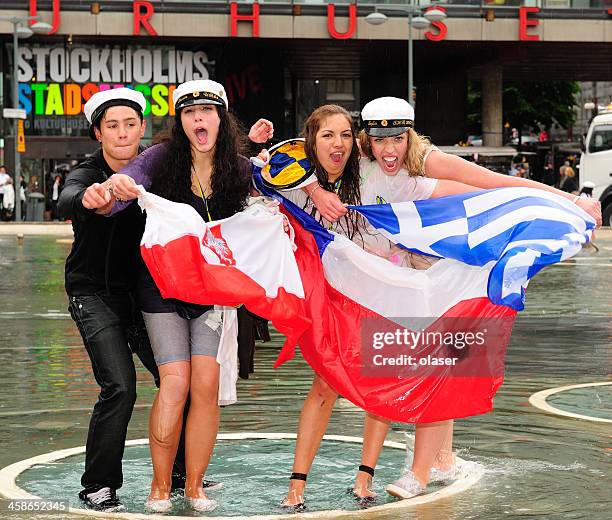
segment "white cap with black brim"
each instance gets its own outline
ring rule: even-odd
[[[221,106],[228,109],[228,99],[224,87],[219,83],[212,80],[193,80],[181,84],[173,91],[173,102],[177,113],[182,109],[188,106],[204,104],[209,104]]]
[[[113,89],[97,92],[85,104],[84,111],[86,118],[90,124],[89,133],[90,137],[95,140],[94,126],[104,114],[108,108],[115,106],[125,106],[133,108],[142,119],[146,107],[146,100],[144,96],[141,92],[123,87],[121,88]]]
[[[382,97],[373,100],[366,104],[361,113],[361,117],[364,130],[368,135],[376,137],[389,137],[398,135],[407,131],[414,126],[414,109],[407,101],[400,98],[390,97]]]

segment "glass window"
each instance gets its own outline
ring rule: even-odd
[[[593,130],[589,144],[589,153],[595,153],[610,150],[612,150],[612,125],[598,125]]]

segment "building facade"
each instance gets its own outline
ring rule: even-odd
[[[310,111],[324,102],[344,105],[357,118],[361,107],[372,98],[386,94],[408,98],[408,10],[414,5],[408,1],[370,2],[279,1],[239,2],[184,0],[101,0],[95,3],[78,0],[2,0],[0,17],[38,15],[53,26],[52,34],[20,41],[17,68],[12,61],[12,24],[0,21],[2,86],[2,106],[14,107],[10,84],[16,67],[19,81],[18,103],[28,114],[24,123],[26,150],[22,155],[24,172],[41,178],[59,166],[81,159],[97,145],[86,137],[86,122],[82,113],[83,104],[94,92],[123,84],[142,91],[148,101],[149,139],[173,117],[172,92],[176,85],[189,79],[212,78],[225,84],[232,109],[247,127],[260,116],[275,121],[275,138],[295,137]],[[483,133],[489,144],[501,144],[502,126],[501,88],[504,78],[526,80],[575,79],[612,82],[612,0],[453,0],[435,3],[448,17],[424,30],[413,30],[416,129],[440,144],[452,144],[466,137],[466,91],[468,78],[483,80]],[[4,160],[10,169],[13,145],[11,126],[5,119],[1,128],[4,136]],[[389,17],[384,25],[370,25],[365,18],[376,9]],[[432,7],[422,2],[422,11]]]

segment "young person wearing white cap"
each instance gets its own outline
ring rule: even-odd
[[[94,409],[88,436],[85,469],[81,482],[84,488],[79,496],[92,510],[117,511],[123,508],[115,493],[123,481],[121,463],[127,428],[136,395],[136,377],[131,352],[135,352],[159,385],[159,376],[136,296],[137,273],[143,268],[139,247],[144,225],[141,212],[136,207],[111,219],[102,216],[112,205],[109,177],[136,157],[145,127],[143,115],[147,102],[141,92],[120,88],[94,94],[85,105],[85,114],[90,126],[89,135],[100,142],[100,148],[68,175],[65,187],[59,197],[58,210],[64,217],[72,219],[75,241],[66,263],[66,286],[71,314],[79,329],[92,362],[93,373],[101,387],[100,398]],[[176,459],[172,483],[173,488],[184,488],[184,445],[180,445]],[[205,487],[210,488],[219,484],[205,480]]]
[[[365,130],[361,132],[360,141],[363,156],[360,162],[362,204],[370,204],[436,197],[478,189],[522,185],[563,193],[547,186],[522,179],[518,182],[507,182],[508,177],[500,175],[468,162],[441,152],[413,130],[414,110],[404,99],[386,97],[374,100],[366,105],[362,112]],[[417,425],[413,467],[387,489],[400,498],[407,498],[423,492],[429,479],[445,480],[453,476],[454,458],[452,452],[452,420],[438,423]],[[303,427],[301,419],[294,468],[309,468],[327,424],[336,393],[316,376],[302,412],[302,418],[308,418]],[[357,475],[354,491],[361,496],[373,496],[369,489],[377,460],[388,429],[388,420],[367,414],[364,430],[364,445],[360,470]],[[313,185],[304,188],[311,199],[310,203],[329,222],[346,220],[345,200],[338,194],[322,185]],[[428,267],[422,256],[390,249],[389,259],[394,262],[419,268]],[[292,481],[286,505],[303,503],[304,482]],[[573,200],[600,222],[602,213],[596,204],[583,204],[575,198]]]
[[[139,299],[160,373],[161,384],[151,412],[149,435],[154,474],[146,507],[151,511],[164,512],[170,509],[170,474],[179,439],[184,406],[189,395],[191,400],[187,418],[186,439],[187,452],[185,496],[192,507],[199,511],[212,511],[217,502],[208,498],[202,488],[202,479],[210,460],[217,435],[220,414],[218,405],[219,365],[216,360],[221,328],[220,317],[211,306],[200,306],[172,300],[164,300],[147,270],[143,269],[138,284]],[[136,183],[167,199],[192,205],[206,222],[228,217],[245,208],[251,185],[251,165],[241,154],[245,140],[237,122],[229,110],[224,86],[211,80],[197,80],[180,84],[173,94],[176,114],[169,138],[147,150],[111,180],[114,197],[127,201],[137,198]],[[252,129],[250,135],[254,140],[271,138],[272,128],[268,121],[260,120]],[[112,211],[119,212],[127,206],[119,203]]]
[[[316,109],[307,120],[304,127],[305,148],[310,164],[314,166],[317,181],[303,188],[282,192],[285,196],[314,216],[325,226],[345,235],[369,252],[384,257],[393,262],[413,266],[419,257],[408,252],[404,255],[384,237],[370,227],[366,221],[354,213],[348,213],[333,223],[320,214],[314,204],[312,195],[318,191],[334,193],[343,204],[380,204],[380,193],[389,199],[393,193],[403,201],[436,197],[475,190],[470,187],[460,183],[419,178],[410,183],[403,179],[406,185],[391,186],[387,184],[387,176],[381,172],[362,175],[354,125],[350,114],[343,108],[336,105],[326,105]],[[311,389],[305,401],[301,412],[295,456],[288,495],[281,505],[299,510],[304,507],[304,494],[307,476],[329,421],[338,394],[316,374]],[[364,453],[353,490],[357,499],[368,499],[376,495],[370,489],[375,463],[382,446],[378,439],[386,434],[388,424],[382,419],[378,420],[368,415],[364,428]],[[396,131],[404,131],[396,124]]]
[[[79,495],[89,508],[105,511],[117,511],[123,509],[115,491],[123,485],[122,459],[127,429],[136,397],[136,376],[132,353],[136,353],[146,368],[158,379],[157,370],[135,297],[135,275],[140,269],[139,243],[144,227],[144,222],[137,208],[109,220],[98,214],[95,208],[110,203],[110,197],[104,185],[110,176],[136,157],[145,128],[143,113],[146,105],[144,96],[139,92],[123,88],[95,93],[85,105],[85,114],[90,126],[90,136],[100,142],[100,148],[68,174],[64,189],[59,196],[58,211],[63,218],[72,220],[74,243],[66,262],[65,285],[69,300],[69,310],[82,336],[96,380],[101,390],[90,421],[84,471],[81,480],[83,488]]]

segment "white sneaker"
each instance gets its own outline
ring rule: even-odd
[[[402,477],[393,483],[388,485],[385,489],[390,495],[404,499],[408,499],[421,494],[425,491],[425,486],[421,485],[412,472],[413,471],[408,471],[402,475]]]
[[[457,462],[457,457],[455,452],[451,452],[451,457],[452,465],[449,469],[445,470],[437,469],[439,468],[432,467],[430,471],[430,483],[442,483],[444,484],[457,479],[459,474]],[[449,453],[448,451],[444,453]]]
[[[454,480],[458,479],[458,469],[456,464],[447,470],[443,470],[433,467],[431,468],[430,473],[430,483],[447,483]]]
[[[170,499],[154,499],[148,498],[145,502],[144,506],[147,512],[156,513],[165,513],[171,510],[172,506],[172,503]]]
[[[200,498],[195,498],[187,497],[186,499],[191,508],[197,511],[202,512],[206,512],[213,511],[218,505],[217,501],[207,498],[202,497]]]

